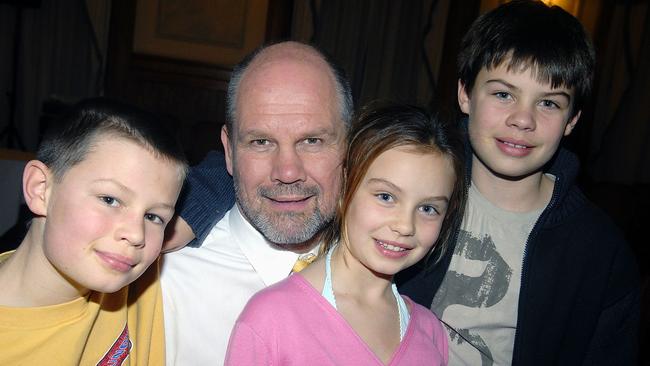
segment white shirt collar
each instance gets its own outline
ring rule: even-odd
[[[247,258],[253,268],[259,275],[266,286],[272,285],[287,277],[290,273],[296,261],[299,257],[299,254],[286,250],[282,250],[271,245],[247,220],[241,213],[237,204],[229,212],[230,231],[232,236],[238,244],[241,250]]]

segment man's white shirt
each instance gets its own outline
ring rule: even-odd
[[[199,248],[187,247],[177,252],[163,255],[161,279],[163,298],[167,365],[223,365],[230,334],[236,320],[250,297],[258,291],[287,277],[299,256],[295,253],[273,247],[242,215],[236,204],[212,229]]]

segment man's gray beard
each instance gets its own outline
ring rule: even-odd
[[[239,187],[236,177],[233,177],[236,195],[238,204],[243,214],[247,219],[269,242],[280,245],[302,245],[310,240],[325,227],[330,223],[335,213],[324,214],[319,206],[320,191],[317,187],[311,188],[304,188],[298,184],[293,185],[275,186],[280,190],[286,192],[307,192],[314,195],[316,202],[313,212],[299,213],[290,212],[281,214],[274,214],[270,215],[250,205],[243,195]],[[259,187],[256,192],[257,196],[260,200],[264,200],[267,191],[273,191],[278,189],[271,189]],[[286,229],[288,226],[290,230]]]

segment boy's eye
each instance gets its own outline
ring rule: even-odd
[[[557,103],[551,100],[542,100],[541,103],[542,106],[546,108],[558,109],[561,107]]]
[[[433,216],[439,215],[439,211],[433,206],[429,205],[424,205],[419,207],[419,210],[426,215]]]
[[[393,198],[391,194],[387,193],[379,193],[375,195],[380,201],[387,202],[392,202],[393,200]]]
[[[163,224],[165,223],[163,219],[159,216],[154,214],[148,213],[146,214],[145,215],[145,219],[152,222],[156,224]]]
[[[499,99],[508,99],[510,98],[510,94],[506,92],[496,92],[492,95],[494,95]]]
[[[100,196],[99,199],[104,203],[110,206],[114,207],[118,207],[119,205],[119,201],[113,197],[107,196]]]

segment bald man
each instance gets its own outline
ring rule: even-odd
[[[233,177],[237,203],[202,237],[197,238],[199,248],[190,247],[165,255],[162,272],[167,361],[167,365],[214,365],[223,364],[231,330],[240,312],[254,293],[287,277],[298,259],[317,251],[319,233],[333,218],[340,189],[341,163],[345,149],[346,132],[353,112],[351,93],[348,84],[333,65],[314,47],[294,42],[284,42],[257,50],[234,68],[228,88],[227,101],[227,121],[221,132],[227,172]],[[186,207],[181,210],[196,218],[211,207],[194,207],[191,211]],[[220,156],[213,154],[208,157],[211,170]],[[190,181],[190,189],[200,189],[199,185]]]

